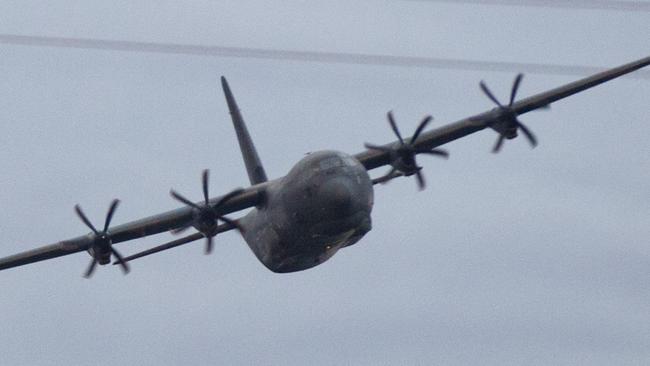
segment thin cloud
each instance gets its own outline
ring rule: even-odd
[[[616,11],[641,12],[650,12],[650,3],[642,1],[619,1],[597,0],[574,0],[570,1],[560,0],[472,0],[412,0],[412,1],[435,2],[442,3],[465,4],[490,5],[505,6],[536,7],[552,8],[575,9],[597,10]]]
[[[557,75],[571,75],[584,76],[601,71],[607,67],[599,67],[580,65],[569,65],[489,61],[408,56],[355,53],[252,48],[166,43],[127,41],[116,40],[19,35],[6,34],[0,34],[0,44],[47,47],[106,50],[117,51],[193,55],[215,57],[246,58],[341,64],[411,67],[457,70],[511,72],[523,72],[536,74]],[[650,71],[638,71],[628,76],[633,78],[650,80]]]

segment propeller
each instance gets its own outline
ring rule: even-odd
[[[380,146],[368,143],[364,143],[366,148],[390,154],[389,155],[390,163],[392,167],[389,172],[374,181],[384,183],[397,176],[403,175],[406,176],[415,175],[420,190],[424,189],[426,185],[424,177],[421,171],[423,168],[417,165],[416,158],[416,154],[424,154],[448,158],[449,154],[446,150],[426,148],[416,146],[417,140],[426,126],[433,120],[432,116],[425,116],[416,129],[412,137],[406,142],[403,138],[395,121],[392,111],[387,112],[388,122],[399,141],[398,147],[386,146]]]
[[[129,268],[122,256],[112,245],[112,240],[108,230],[113,216],[120,201],[116,199],[112,201],[106,216],[103,229],[100,231],[91,223],[79,205],[75,205],[75,211],[78,216],[88,228],[90,228],[93,233],[93,241],[90,247],[90,253],[93,258],[88,268],[85,273],[84,277],[89,278],[91,277],[98,263],[104,265],[109,263],[111,254],[114,255],[121,264],[121,268],[125,274],[129,272]]]
[[[506,138],[507,139],[513,139],[517,137],[518,129],[526,136],[532,147],[537,146],[537,140],[535,136],[524,124],[519,121],[517,112],[512,108],[515,101],[518,89],[523,78],[523,74],[518,74],[515,79],[512,86],[509,103],[507,106],[502,105],[498,99],[494,95],[487,86],[484,81],[480,81],[480,86],[484,94],[498,106],[501,117],[494,123],[490,127],[500,134],[493,149],[493,153],[499,152]]]
[[[206,239],[206,246],[205,250],[206,254],[211,254],[213,246],[213,238],[218,232],[218,219],[235,227],[241,232],[242,229],[236,220],[232,220],[219,213],[219,209],[225,202],[244,191],[240,189],[234,190],[220,198],[212,207],[209,202],[209,170],[205,169],[202,175],[202,187],[204,202],[202,205],[196,204],[174,190],[170,190],[170,195],[175,199],[185,204],[193,209],[193,221],[187,225],[176,229],[171,232],[176,233],[180,233],[193,225]]]

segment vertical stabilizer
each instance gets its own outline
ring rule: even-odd
[[[222,75],[221,80],[223,89],[241,150],[249,178],[252,186],[267,181],[267,177],[261,162],[240,112],[226,79]]]

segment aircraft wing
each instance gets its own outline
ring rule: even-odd
[[[650,65],[650,56],[636,61],[604,71],[577,81],[524,99],[513,103],[510,107],[510,111],[516,116],[538,109],[546,107],[552,103],[644,67]],[[416,140],[414,147],[420,150],[429,150],[452,141],[489,127],[494,128],[505,119],[509,117],[504,109],[497,108],[421,134]],[[382,146],[377,149],[369,149],[354,156],[369,170],[391,164],[391,154],[387,151],[399,148],[400,142],[396,141]],[[410,139],[404,139],[408,143]]]
[[[192,208],[184,207],[109,228],[110,237],[113,244],[160,233],[187,225],[192,219]],[[63,241],[0,259],[0,270],[6,269],[87,250],[93,245],[94,235],[90,234]],[[219,212],[224,215],[258,205],[262,199],[264,184],[260,184],[244,190],[233,196],[219,206]],[[211,205],[215,205],[223,196],[209,200]],[[220,231],[232,229],[232,225],[228,227]]]
[[[502,128],[504,124],[516,122],[516,116],[537,109],[547,106],[554,102],[649,65],[650,56],[640,60],[602,72],[567,85],[515,102],[514,97],[520,80],[515,83],[510,104],[459,121],[421,134],[413,145],[417,149],[416,153],[422,153],[451,141],[490,127],[505,135]],[[185,226],[193,220],[191,208],[185,207],[109,228],[110,242],[113,244],[159,233]],[[63,241],[0,259],[0,270],[53,258],[91,249],[98,244],[98,236],[104,232],[98,232]],[[263,202],[266,185],[270,182],[254,183],[264,179],[251,179],[254,185],[244,190],[236,191],[209,201],[211,206],[219,205],[218,212],[223,215],[258,205]],[[391,153],[401,145],[397,141],[377,148],[367,150],[355,156],[368,170],[393,163],[396,154]],[[249,161],[252,168],[258,169],[260,164],[256,157],[244,127],[240,127],[242,151]],[[201,233],[197,233],[130,257],[135,258],[170,248],[200,238]],[[235,125],[244,125],[225,80],[221,80],[229,102],[229,106]],[[219,226],[218,232],[229,230],[235,227],[234,222]],[[112,207],[105,222],[109,223],[114,207]],[[91,273],[95,263],[93,262],[87,273]],[[491,99],[496,100],[490,93],[486,92]],[[260,173],[253,177],[265,177]],[[84,221],[83,214],[78,214]],[[228,200],[221,200],[227,196]]]

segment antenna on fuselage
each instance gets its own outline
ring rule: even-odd
[[[267,181],[267,176],[265,172],[252,140],[240,112],[234,97],[226,79],[223,75],[221,81],[223,89],[231,116],[245,164],[251,185],[262,183]]]

